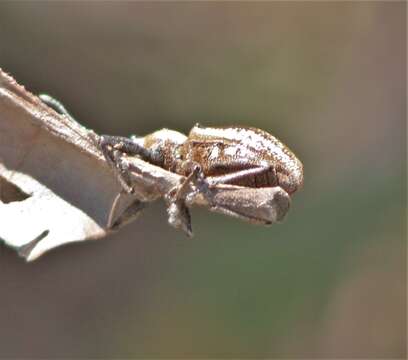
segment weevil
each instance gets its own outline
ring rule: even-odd
[[[260,129],[240,126],[220,127],[206,127],[196,124],[187,136],[174,130],[163,129],[143,137],[132,136],[131,138],[102,135],[99,146],[108,162],[116,171],[125,193],[133,193],[132,183],[126,169],[122,169],[116,153],[139,157],[144,160],[171,172],[184,176],[185,180],[169,199],[169,221],[173,226],[178,227],[191,234],[190,216],[185,201],[192,194],[185,190],[189,184],[194,184],[197,192],[219,211],[254,222],[267,224],[271,222],[270,218],[255,210],[257,206],[261,207],[261,200],[250,209],[244,207],[243,201],[235,196],[234,203],[221,203],[212,199],[211,189],[225,185],[229,185],[241,188],[240,198],[265,194],[264,202],[270,195],[270,188],[279,187],[287,197],[285,204],[287,206],[291,195],[303,185],[303,166],[291,150],[275,137]]]
[[[137,197],[129,168],[122,159],[134,156],[182,177],[183,181],[165,196],[168,207],[170,224],[185,231],[188,235],[192,235],[189,207],[200,196],[210,209],[255,223],[266,224],[282,219],[288,210],[291,196],[303,185],[303,165],[290,149],[278,139],[265,131],[255,128],[240,126],[216,127],[206,127],[196,124],[187,136],[179,132],[167,129],[159,130],[143,137],[134,136],[126,137],[103,135],[99,137],[98,146],[117,177],[122,189],[113,204],[109,216],[107,227],[114,228],[138,214],[146,205]],[[115,218],[116,206],[121,193],[134,194],[137,199],[124,211]],[[41,100],[63,114],[76,121],[58,101],[47,95],[40,95]]]

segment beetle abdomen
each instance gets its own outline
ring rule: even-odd
[[[245,183],[233,183],[237,185],[256,187],[266,187],[280,185],[289,193],[293,193],[303,182],[303,166],[293,153],[281,141],[270,134],[260,129],[244,127],[202,127],[197,125],[191,130],[183,149],[186,159],[199,163],[207,176],[216,176],[228,174],[242,170],[251,169],[262,166],[269,166],[272,171],[254,176],[250,176],[245,180],[239,180]],[[283,183],[278,183],[281,178]]]

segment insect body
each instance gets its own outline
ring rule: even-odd
[[[132,185],[125,170],[116,171],[120,165],[114,155],[115,150],[130,156],[139,156],[144,160],[170,171],[186,177],[185,183],[180,186],[183,190],[189,182],[205,184],[205,186],[195,186],[200,189],[206,189],[220,185],[233,185],[247,189],[280,187],[289,196],[301,187],[303,183],[303,168],[302,164],[293,153],[279,140],[263,130],[238,126],[232,127],[204,127],[197,125],[192,128],[188,136],[172,130],[162,129],[144,137],[134,137],[129,138],[106,136],[102,136],[100,145],[105,157],[118,174],[119,179],[125,192],[133,193]],[[234,209],[228,209],[242,218],[270,224],[268,219],[256,218],[256,210],[254,218],[247,216],[247,210],[242,209],[243,203],[230,206]],[[184,205],[182,192],[179,188],[174,198],[178,200],[181,207],[178,212],[184,213],[188,219],[181,222],[187,224],[185,230],[189,232],[190,225],[188,210]],[[264,191],[265,196],[270,193]],[[228,207],[223,203],[223,208]]]
[[[303,165],[297,158],[281,141],[264,131],[256,128],[238,127],[212,128],[195,125],[187,137],[179,132],[166,129],[162,129],[144,137],[135,137],[127,138],[104,136],[101,145],[104,150],[105,156],[109,158],[109,152],[108,147],[123,151],[130,155],[136,155],[158,166],[181,175],[187,176],[191,173],[193,165],[198,165],[203,176],[212,177],[214,182],[249,187],[270,187],[279,186],[289,194],[294,193],[303,183]]]

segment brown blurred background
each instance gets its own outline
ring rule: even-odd
[[[34,93],[47,92],[61,100],[80,122],[102,134],[143,134],[165,127],[187,132],[197,122],[209,125],[243,124],[262,128],[281,138],[305,163],[305,187],[294,196],[291,210],[285,222],[266,229],[193,208],[194,240],[189,240],[168,226],[163,204],[154,204],[133,224],[104,240],[59,248],[30,265],[0,243],[0,358],[125,358],[129,357],[224,358],[296,357],[309,358],[406,357],[406,41],[405,2],[306,2],[220,3],[4,2],[0,3],[0,66]]]

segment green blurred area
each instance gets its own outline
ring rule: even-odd
[[[0,66],[33,92],[48,92],[62,101],[80,121],[102,134],[144,134],[163,127],[187,132],[197,121],[204,125],[244,124],[265,129],[280,138],[299,156],[305,167],[305,188],[294,195],[291,209],[284,223],[267,228],[256,227],[198,209],[192,210],[195,237],[191,242],[167,226],[164,207],[156,204],[125,230],[97,243],[79,244],[56,250],[34,264],[26,265],[6,248],[0,248],[0,357],[124,357],[247,358],[274,357],[327,358],[402,358],[406,356],[406,6],[404,2],[318,2],[221,3],[0,2]]]

